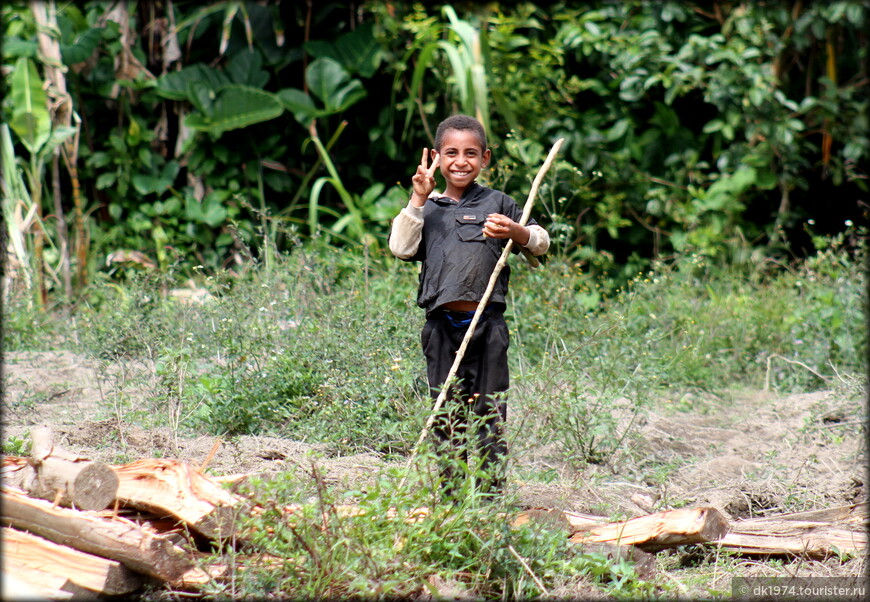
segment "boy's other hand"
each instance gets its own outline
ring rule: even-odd
[[[435,185],[434,173],[438,166],[440,161],[440,153],[434,153],[433,161],[431,166],[428,165],[429,150],[425,147],[423,150],[421,161],[417,168],[416,172],[412,177],[413,192],[411,200],[414,205],[418,207],[422,207],[434,189]]]
[[[527,228],[517,223],[507,216],[500,214],[494,213],[488,215],[483,228],[483,234],[487,237],[500,239],[511,238],[516,244],[524,245],[529,242],[530,234]]]

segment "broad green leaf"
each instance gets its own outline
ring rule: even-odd
[[[224,222],[228,215],[227,211],[223,204],[228,195],[225,191],[216,191],[209,194],[200,202],[190,196],[186,197],[185,202],[185,218],[199,223],[203,223],[211,227],[216,227],[220,225]]]
[[[258,89],[234,84],[230,84],[218,90],[216,97],[209,109],[208,113],[194,113],[188,116],[184,123],[193,129],[208,132],[213,135],[219,135],[225,131],[242,128],[279,117],[284,110],[283,106],[277,96],[268,92]]]
[[[10,37],[2,41],[3,45],[2,50],[4,58],[8,59],[24,57],[29,58],[36,58],[39,44],[34,40],[26,40],[16,37]]]
[[[222,72],[201,63],[197,63],[178,71],[169,72],[158,79],[155,91],[161,96],[173,100],[186,100],[191,101],[189,83],[196,81],[204,84],[213,89],[219,88],[230,83],[229,78]]]
[[[361,81],[354,79],[340,89],[336,91],[334,96],[330,99],[330,103],[327,105],[326,110],[331,113],[338,113],[344,111],[366,95],[366,92]]]
[[[307,81],[312,94],[323,102],[325,110],[329,113],[335,113],[346,109],[365,95],[365,91],[360,81],[351,79],[349,73],[335,60],[327,58],[320,58],[311,63],[306,72]]]
[[[40,151],[44,156],[50,154],[57,147],[75,134],[78,128],[71,126],[62,126],[58,125],[53,128],[48,139]]]
[[[233,83],[245,85],[257,88],[263,88],[269,82],[269,73],[262,68],[263,61],[260,52],[255,49],[244,48],[232,56],[227,63],[226,72]]]
[[[702,133],[713,133],[721,130],[725,124],[721,119],[713,119],[705,124],[702,129]]]
[[[135,174],[132,178],[132,182],[134,187],[139,194],[144,195],[162,192],[166,188],[163,181],[160,177],[148,174]]]
[[[606,135],[606,141],[612,142],[621,139],[625,134],[627,132],[630,125],[630,119],[624,118],[616,122],[608,131]]]
[[[225,199],[226,195],[218,193],[212,193],[203,198],[203,222],[212,227],[216,227],[225,221],[228,215],[227,211],[223,203]]]
[[[18,59],[12,76],[11,95],[13,109],[12,118],[9,125],[25,146],[32,154],[36,154],[49,138],[51,129],[51,124],[47,104],[47,96],[44,90],[34,62],[27,58],[23,57]]]
[[[373,35],[373,24],[369,22],[363,24],[353,31],[344,34],[334,41],[330,42],[322,41],[310,41],[305,44],[305,50],[317,58],[331,58],[340,64],[352,74],[358,74],[363,77],[368,78],[372,77],[380,64],[383,56],[383,51]]]
[[[60,44],[61,55],[65,65],[73,65],[87,61],[96,49],[102,38],[104,28],[90,28],[83,33],[71,44]]]
[[[97,189],[103,189],[107,188],[111,186],[116,182],[117,176],[115,172],[107,172],[101,174],[97,177],[96,184],[95,183]]]
[[[313,101],[310,96],[298,89],[292,88],[286,88],[276,93],[279,99],[285,108],[293,113],[295,119],[301,124],[306,127],[310,124],[311,120],[320,115],[321,112],[316,108]]]
[[[212,107],[217,97],[218,89],[214,88],[203,82],[194,80],[188,83],[188,99],[197,111],[207,115],[212,111]]]
[[[89,167],[100,168],[105,166],[111,163],[112,159],[111,155],[109,153],[101,151],[96,152],[87,159],[86,164]]]

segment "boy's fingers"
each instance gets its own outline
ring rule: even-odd
[[[422,152],[421,163],[420,162],[421,167],[425,170],[428,170],[428,149],[424,148]]]
[[[440,162],[440,153],[435,153],[432,165],[427,171],[427,176],[432,177]]]

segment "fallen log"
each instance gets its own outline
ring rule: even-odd
[[[126,465],[112,467],[120,480],[117,497],[122,505],[148,511],[159,516],[171,516],[202,535],[216,539],[226,539],[234,533],[235,516],[242,504],[242,500],[186,463],[167,459],[142,459]]]
[[[140,575],[119,562],[79,551],[47,540],[32,534],[7,527],[2,527],[3,571],[5,576],[11,574],[44,594],[53,591],[52,599],[74,594],[74,586],[84,589],[92,594],[121,595],[130,593],[141,587],[143,580]]]
[[[136,571],[163,581],[174,582],[193,569],[193,563],[183,549],[173,544],[165,537],[125,520],[104,520],[90,513],[57,507],[46,501],[28,497],[24,492],[4,486],[2,490],[2,524],[33,533],[58,544],[120,562]]]
[[[98,510],[108,507],[114,499],[118,489],[118,478],[110,466],[74,454],[55,446],[51,432],[47,427],[38,427],[31,432],[32,449],[30,458],[3,459],[5,484],[22,489],[32,496],[47,500],[66,507],[73,507],[84,510]]]
[[[578,527],[570,537],[569,542],[582,544],[593,543],[610,543],[620,545],[634,545],[646,552],[653,552],[668,548],[695,543],[701,543],[720,539],[728,530],[729,525],[727,519],[715,508],[700,507],[670,510],[619,522],[594,525],[585,525]]]
[[[868,514],[868,502],[858,504],[816,511],[792,513],[770,517],[745,519],[732,522],[730,532],[714,543],[720,550],[753,556],[789,556],[822,559],[843,554],[858,555],[867,550],[868,540],[867,528]]]

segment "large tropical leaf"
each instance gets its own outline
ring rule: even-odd
[[[360,80],[352,79],[350,75],[337,61],[327,58],[321,58],[312,62],[306,70],[306,77],[311,93],[323,102],[325,110],[329,113],[337,113],[344,110],[365,96],[366,92]]]
[[[198,62],[179,71],[170,72],[160,77],[157,81],[156,90],[159,95],[172,100],[187,100],[192,102],[190,95],[190,83],[195,81],[203,83],[213,89],[217,89],[230,83],[230,79],[222,72]]]
[[[104,28],[90,28],[77,37],[73,43],[69,44],[60,43],[60,48],[63,61],[65,65],[73,65],[84,62],[94,53],[102,38]]]
[[[43,84],[38,74],[35,63],[29,59],[22,57],[17,60],[11,83],[12,117],[9,125],[31,154],[36,154],[49,138],[51,131],[51,123],[47,105],[47,96],[43,88]]]
[[[353,31],[344,34],[333,42],[319,41],[310,41],[305,44],[306,51],[317,58],[330,58],[338,62],[352,74],[358,74],[363,77],[370,78],[375,72],[380,64],[384,52],[373,35],[373,23],[365,23]]]
[[[247,127],[251,125],[273,119],[281,115],[285,109],[277,96],[263,90],[235,84],[230,84],[217,90],[214,100],[208,109],[208,113],[193,113],[186,118],[185,124],[192,129],[209,132],[214,135],[219,135],[225,131]]]

